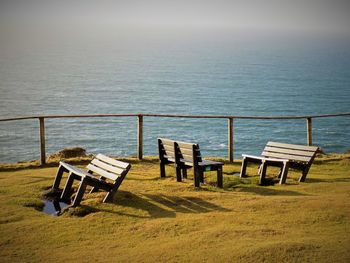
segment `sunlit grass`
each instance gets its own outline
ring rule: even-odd
[[[193,173],[189,173],[189,178],[180,183],[176,182],[174,170],[172,166],[167,166],[167,178],[159,179],[159,165],[156,158],[147,158],[141,162],[134,159],[124,159],[132,163],[132,168],[114,198],[114,202],[109,204],[100,203],[105,193],[99,192],[85,195],[80,207],[67,209],[60,217],[54,217],[41,212],[43,205],[40,197],[52,184],[56,171],[56,165],[54,161],[47,167],[39,168],[34,164],[23,164],[19,166],[2,166],[0,174],[0,254],[1,262],[51,261],[156,262],[350,262],[350,154],[325,156],[317,159],[312,167],[305,183],[298,183],[299,172],[291,171],[285,185],[258,186],[257,166],[250,166],[247,171],[249,176],[242,179],[237,176],[240,170],[240,161],[233,164],[226,163],[224,167],[224,189],[215,188],[216,176],[215,172],[206,173],[206,184],[197,189],[193,187]],[[277,175],[277,169],[268,169],[268,175]],[[70,160],[82,167],[85,160]]]

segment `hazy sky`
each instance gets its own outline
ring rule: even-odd
[[[349,35],[350,29],[350,0],[217,0],[171,0],[116,0],[112,1],[102,0],[49,1],[27,0],[23,1],[13,0],[0,0],[0,20],[2,28],[15,25],[19,27],[41,26],[72,27],[78,26],[86,29],[115,27],[127,29],[132,28],[187,29],[204,29],[217,28],[241,30],[274,30],[278,31],[289,30],[305,32],[339,33]]]

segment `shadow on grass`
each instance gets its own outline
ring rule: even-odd
[[[124,191],[118,191],[114,198],[114,203],[121,206],[131,208],[145,212],[150,216],[137,215],[128,213],[103,210],[103,211],[115,213],[122,215],[124,215],[141,218],[156,218],[175,217],[177,213],[205,213],[213,211],[223,211],[225,212],[229,210],[212,203],[206,201],[200,198],[196,197],[182,197],[167,195],[155,195],[151,194],[137,195]]]
[[[306,181],[304,182],[311,183],[326,183],[343,182],[350,182],[350,177],[345,177],[341,178],[332,178],[328,179],[312,178],[306,178]]]
[[[241,192],[253,193],[254,194],[266,196],[272,196],[270,195],[279,196],[307,196],[308,194],[298,192],[294,191],[286,190],[280,190],[269,188],[268,188],[261,186],[251,186],[247,187],[238,187],[234,188]]]

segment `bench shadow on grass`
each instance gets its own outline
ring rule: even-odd
[[[343,182],[350,182],[350,177],[344,177],[342,178],[331,178],[327,179],[313,178],[306,178],[306,182],[309,183],[326,183]]]
[[[256,194],[258,195],[269,196],[273,195],[274,196],[306,196],[309,194],[301,193],[296,191],[286,190],[278,190],[270,188],[267,188],[263,186],[250,186],[248,187],[236,187],[236,189],[240,192],[244,192]]]
[[[114,197],[114,204],[128,208],[132,208],[136,210],[139,210],[148,214],[148,216],[135,214],[131,214],[123,211],[115,211],[100,209],[99,210],[107,212],[116,213],[120,215],[123,215],[140,218],[155,218],[176,217],[176,213],[195,213],[193,214],[205,213],[213,211],[221,211],[226,212],[230,210],[209,202],[201,198],[195,197],[181,197],[169,195],[164,195],[144,194],[136,195],[126,191],[118,191]]]

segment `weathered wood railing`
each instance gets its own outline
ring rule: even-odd
[[[271,117],[257,116],[245,116],[203,115],[183,115],[161,114],[98,114],[76,115],[53,115],[33,116],[13,118],[8,118],[0,119],[0,122],[34,119],[39,119],[40,151],[40,158],[41,164],[45,164],[46,160],[45,135],[45,119],[66,118],[94,118],[117,117],[137,117],[138,121],[137,130],[137,155],[138,159],[143,159],[143,125],[144,117],[173,118],[184,118],[207,119],[228,119],[228,159],[231,163],[234,159],[234,141],[233,139],[234,119],[244,119],[267,120],[279,120],[302,119],[306,120],[307,141],[307,145],[312,145],[312,119],[317,118],[335,117],[346,116],[350,116],[350,113],[340,113],[338,114],[312,115],[313,116],[275,116]]]

